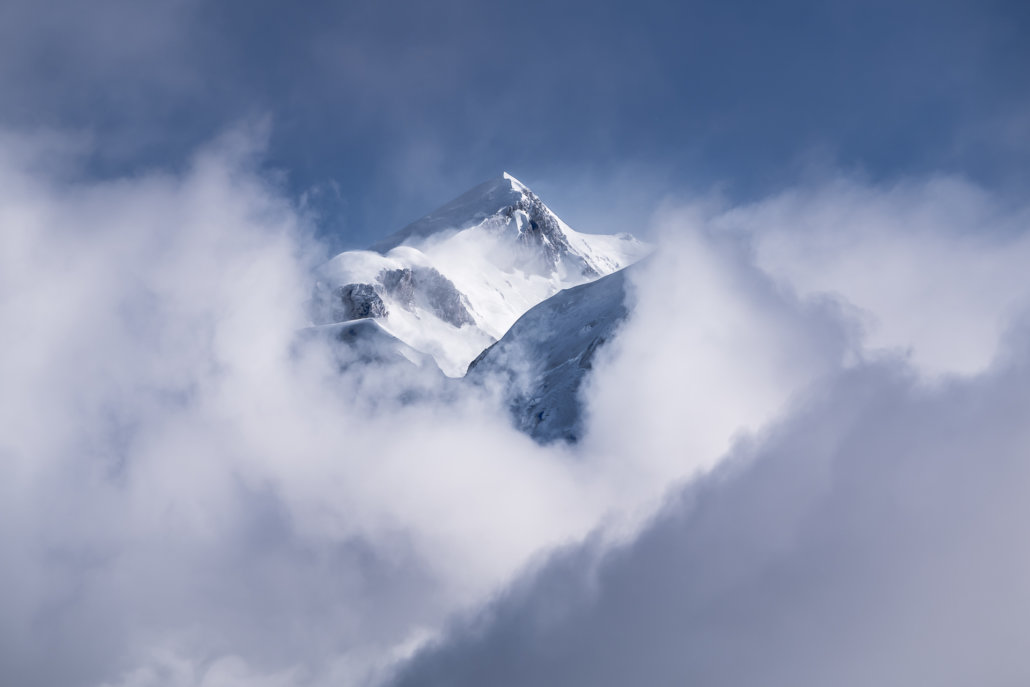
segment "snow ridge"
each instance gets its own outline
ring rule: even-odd
[[[583,433],[582,405],[579,398],[580,386],[592,367],[596,352],[614,337],[629,313],[626,303],[626,269],[589,283],[561,291],[525,313],[498,342],[485,350],[470,364],[467,377],[471,382],[484,383],[492,377],[499,380],[501,388],[508,401],[515,425],[542,444],[561,439],[574,444]]]

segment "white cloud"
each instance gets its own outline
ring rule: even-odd
[[[942,196],[966,198],[967,216],[985,224],[994,200],[965,185],[966,195],[916,190],[883,200],[875,189],[848,186],[727,212],[672,209],[657,219],[665,250],[634,272],[635,316],[600,358],[587,392],[589,433],[578,448],[540,447],[513,429],[498,401],[442,378],[388,365],[339,371],[325,342],[295,333],[303,327],[310,268],[324,257],[310,238],[306,218],[255,170],[253,134],[233,134],[200,153],[183,174],[155,173],[109,182],[81,181],[75,174],[75,147],[6,135],[0,141],[0,664],[20,684],[360,684],[434,635],[454,611],[473,609],[552,547],[579,540],[601,522],[652,512],[657,497],[674,482],[714,467],[727,451],[759,440],[744,433],[760,431],[845,362],[863,357],[853,322],[840,301],[797,298],[762,272],[765,267],[806,294],[833,287],[888,323],[889,345],[914,344],[917,357],[962,364],[968,357],[935,358],[929,334],[910,334],[903,317],[869,298],[858,276],[831,286],[792,247],[786,226],[825,226],[841,219],[831,210],[855,194],[877,199],[873,218],[893,217],[899,204],[915,218]],[[959,248],[987,246],[974,254],[987,266],[974,272],[976,292],[966,309],[943,313],[964,325],[978,361],[991,351],[1014,296],[985,314],[978,309],[998,285],[988,275],[1015,279],[1015,263],[995,240],[940,239],[930,223],[907,241],[902,255],[923,259],[919,241],[943,244],[942,263],[964,264]],[[896,279],[897,297],[886,305],[918,309],[920,279]],[[890,226],[872,231],[861,251],[892,250]],[[841,246],[831,235],[819,256],[844,265]],[[951,320],[941,314],[925,332],[939,333]],[[1006,213],[1001,223],[1017,231],[1020,213]]]
[[[660,249],[652,258],[631,270],[631,318],[612,344],[602,352],[596,375],[588,381],[586,393],[589,423],[583,451],[606,457],[624,473],[616,482],[623,491],[636,482],[647,489],[712,468],[743,432],[756,430],[771,420],[805,387],[840,365],[849,350],[848,331],[835,309],[822,304],[805,304],[780,291],[753,265],[747,244],[735,238],[714,234],[694,208],[683,208],[662,212],[656,220]]]
[[[647,507],[669,481],[690,471],[666,458],[632,477],[625,441],[600,450],[541,447],[513,429],[499,401],[440,377],[385,365],[339,372],[325,341],[295,335],[303,327],[310,269],[321,257],[304,219],[255,168],[255,133],[237,132],[200,152],[186,172],[100,182],[76,180],[74,147],[43,160],[40,143],[9,135],[4,146],[17,151],[0,168],[0,222],[5,227],[0,264],[0,314],[10,334],[2,340],[0,410],[9,429],[0,441],[3,464],[0,512],[6,564],[0,572],[0,656],[16,680],[41,683],[124,684],[165,679],[204,684],[215,676],[307,682],[359,681],[434,632],[451,612],[477,604],[550,547],[576,540],[616,513]],[[711,433],[720,447],[737,427],[726,417]]]
[[[823,293],[837,294],[864,312],[868,347],[907,351],[913,364],[927,373],[976,373],[988,367],[1002,334],[1028,300],[1025,266],[1030,258],[1030,209],[1011,205],[982,188],[957,178],[935,177],[923,180],[912,180],[884,188],[865,185],[843,177],[816,188],[794,190],[750,205],[715,214],[710,221],[724,230],[742,232],[753,238],[758,265],[805,295]]]
[[[1022,536],[1029,512],[1021,487],[1030,475],[1027,457],[1027,339],[1023,337],[1021,363],[928,392],[898,363],[878,363],[843,373],[756,445],[740,449],[724,468],[684,490],[639,539],[595,562],[590,549],[565,553],[474,622],[452,632],[450,642],[414,661],[398,685],[497,685],[673,683],[890,685],[971,683],[1020,684],[1030,676],[1030,664],[1021,643],[1028,631],[1030,554]]]
[[[0,168],[2,241],[0,311],[7,332],[0,353],[3,477],[2,532],[5,554],[0,651],[12,677],[22,682],[94,684],[147,673],[155,647],[186,662],[198,682],[223,656],[254,664],[262,674],[322,679],[338,661],[375,665],[454,609],[484,596],[543,546],[585,533],[606,505],[578,485],[577,469],[514,431],[494,405],[452,391],[442,378],[409,378],[388,367],[340,375],[321,340],[297,341],[309,292],[309,268],[320,258],[303,220],[269,182],[252,171],[252,136],[237,133],[201,153],[182,176],[159,174],[107,182],[72,182],[38,170],[30,145]],[[418,388],[433,401],[403,401],[405,385]]]

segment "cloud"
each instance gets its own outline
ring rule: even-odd
[[[311,268],[326,257],[306,215],[287,199],[276,177],[261,174],[262,126],[233,131],[197,152],[181,173],[158,171],[104,182],[83,180],[78,168],[88,143],[55,135],[32,139],[10,132],[2,137],[0,220],[5,228],[0,261],[0,314],[9,332],[0,350],[0,409],[10,430],[0,440],[3,470],[0,659],[19,684],[220,684],[224,682],[365,683],[434,634],[451,614],[475,607],[551,548],[581,539],[603,522],[620,523],[623,537],[654,505],[669,483],[713,462],[739,429],[773,414],[782,393],[755,398],[749,415],[694,428],[707,462],[680,464],[665,434],[680,431],[640,385],[633,396],[657,412],[624,417],[667,453],[635,470],[634,450],[616,430],[583,448],[541,447],[513,429],[498,398],[428,371],[388,364],[340,368],[326,341],[305,331]],[[700,241],[692,257],[698,294],[711,294],[740,260],[732,248],[707,249]],[[747,266],[722,300],[736,315],[730,336],[763,302]],[[752,390],[724,397],[727,410],[763,385],[784,381],[744,371],[734,379]],[[640,322],[662,341],[659,313],[641,305]],[[653,288],[665,289],[667,264],[658,261]],[[597,400],[595,415],[624,412]],[[618,397],[618,380],[596,398]],[[629,336],[631,349],[649,341]]]
[[[536,578],[496,605],[482,622],[462,629],[448,645],[415,661],[399,684],[660,684],[683,681],[735,684],[939,684],[982,680],[994,684],[1019,684],[1030,672],[1017,638],[1025,636],[1030,599],[1023,584],[1030,562],[1021,534],[1028,511],[1018,486],[1027,480],[1025,413],[1028,403],[1025,363],[929,395],[919,391],[900,365],[878,364],[843,374],[803,411],[767,435],[759,448],[738,450],[726,468],[685,490],[638,541],[608,556],[595,569],[589,550],[560,556]]]
[[[937,176],[876,188],[842,177],[813,189],[796,189],[746,206],[729,209],[710,218],[719,229],[752,237],[758,265],[776,278],[787,283],[803,295],[833,293],[861,310],[868,348],[906,350],[912,363],[927,373],[976,373],[989,366],[1001,336],[1028,303],[1024,266],[1030,257],[1030,207],[1014,204],[958,177]]]
[[[992,684],[1020,684],[1030,672],[1022,646],[1030,600],[1024,583],[1030,560],[1021,532],[1029,512],[1020,489],[1030,470],[1026,457],[1027,367],[1025,354],[1019,362],[929,394],[915,383],[909,370],[895,360],[843,372],[791,418],[766,434],[759,445],[737,449],[724,467],[681,492],[663,514],[631,545],[602,557],[587,548],[558,556],[534,579],[518,587],[475,622],[456,630],[450,643],[415,660],[397,684],[606,685],[696,682],[707,684],[945,684],[983,681]]]
[[[514,431],[497,405],[446,386],[442,376],[412,374],[387,365],[340,373],[324,339],[302,336],[312,266],[325,257],[310,239],[311,227],[272,180],[255,172],[255,132],[237,132],[200,151],[183,174],[155,173],[108,182],[70,181],[39,162],[39,146],[18,138],[21,153],[4,157],[0,308],[6,331],[0,357],[0,411],[9,429],[0,440],[3,476],[0,652],[7,676],[21,684],[133,684],[177,679],[203,684],[215,675],[292,676],[289,681],[317,682],[344,672],[350,683],[426,634],[449,612],[481,598],[549,542],[559,542],[587,531],[607,504],[578,483],[580,469]]]
[[[654,483],[649,469],[664,477],[657,482],[665,485],[670,476],[686,477],[714,466],[742,432],[756,430],[774,418],[811,383],[839,367],[852,350],[848,323],[840,318],[837,306],[830,301],[806,303],[780,288],[753,264],[748,243],[734,236],[716,234],[694,207],[668,209],[654,219],[659,248],[654,256],[630,270],[630,319],[611,345],[601,351],[596,372],[588,381],[585,396],[589,428],[582,447],[586,454],[607,456],[626,471],[619,483],[623,489],[638,476],[647,474],[646,483]]]
[[[653,222],[663,250],[631,271],[633,314],[616,340],[599,354],[585,393],[589,431],[579,447],[541,447],[513,429],[498,398],[427,371],[389,364],[339,369],[337,354],[304,328],[311,269],[326,256],[304,211],[290,201],[279,179],[261,173],[262,129],[236,130],[196,152],[182,172],[155,171],[108,181],[85,181],[78,169],[86,143],[55,136],[0,135],[0,314],[7,333],[0,341],[0,413],[8,428],[0,439],[0,663],[18,684],[146,685],[151,684],[372,684],[438,635],[455,614],[473,615],[516,578],[520,580],[483,623],[409,665],[414,684],[451,670],[501,670],[510,658],[547,684],[558,646],[570,676],[608,664],[572,661],[602,648],[613,659],[666,661],[675,637],[709,632],[673,624],[665,594],[703,605],[715,626],[735,629],[745,606],[720,606],[728,583],[750,604],[775,609],[804,592],[768,571],[773,563],[835,589],[863,586],[827,561],[834,533],[857,537],[855,547],[832,552],[859,569],[888,555],[903,573],[932,521],[960,482],[976,487],[972,504],[1007,503],[991,478],[977,485],[961,456],[1014,450],[1023,340],[1012,326],[1005,360],[977,375],[932,388],[860,327],[871,316],[892,323],[894,301],[865,300],[860,279],[826,293],[807,262],[768,248],[810,238],[787,227],[827,226],[868,207],[862,226],[888,221],[901,209],[925,219],[942,197],[956,199],[943,234],[927,219],[903,246],[914,261],[936,240],[956,265],[966,249],[992,266],[972,275],[1017,277],[1007,253],[1020,244],[1021,211],[966,183],[935,190],[934,182],[891,192],[851,182],[733,209],[712,202],[669,208]],[[975,302],[953,319],[968,326],[982,356],[995,349],[1009,305],[980,314]],[[876,548],[882,520],[858,517],[881,507],[898,519],[887,549]],[[938,465],[933,424],[965,430]],[[917,309],[919,279],[898,279],[897,300]],[[869,230],[864,251],[893,246],[889,224]],[[641,633],[640,643],[624,642],[613,619],[624,611]],[[972,224],[1008,232],[969,244],[959,230]],[[852,244],[828,237],[819,259],[843,260]],[[966,547],[988,522],[972,518],[959,541]],[[977,445],[991,410],[997,408],[992,444]],[[910,465],[895,484],[886,465],[891,455]],[[681,495],[648,526],[672,485]],[[932,338],[908,338],[896,338],[919,354]],[[1018,485],[1018,460],[997,471]],[[1026,285],[1019,280],[1006,303],[1015,308]],[[638,614],[624,589],[643,590]],[[940,490],[921,493],[912,486],[927,479]],[[877,461],[855,462],[868,445]],[[782,592],[783,602],[761,596],[765,589]],[[912,602],[929,604],[934,588]]]
[[[413,658],[390,685],[745,684],[1022,684],[1030,674],[1022,646],[1030,600],[1024,583],[1030,562],[1022,527],[1030,513],[1020,487],[1030,476],[1026,452],[1030,339],[1021,303],[1030,283],[1015,267],[1025,238],[1025,208],[1008,206],[989,192],[955,180],[930,179],[890,189],[840,180],[735,210],[703,203],[667,214],[665,220],[689,236],[652,276],[653,291],[638,277],[638,318],[629,321],[607,369],[599,368],[591,386],[596,438],[618,441],[631,470],[672,455],[685,467],[716,466],[677,488],[654,521],[613,549],[602,537],[562,550],[487,607],[453,624],[445,637]],[[721,426],[723,413],[758,422],[788,394],[777,375],[795,386],[784,414],[727,444],[722,460],[711,459],[721,444],[697,440]],[[934,339],[959,334],[976,343],[973,358]],[[966,277],[958,287],[926,290],[954,269]],[[886,323],[887,339],[871,336],[859,326],[873,318]],[[867,270],[833,269],[864,258],[871,260]],[[836,279],[833,295],[812,274]],[[905,269],[878,269],[885,260],[906,263]],[[664,427],[660,440],[637,429]],[[905,314],[927,326],[909,330]],[[865,299],[882,287],[886,297]]]

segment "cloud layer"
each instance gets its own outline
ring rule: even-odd
[[[661,515],[634,543],[606,555],[587,547],[558,556],[534,578],[517,587],[485,613],[455,630],[449,642],[417,659],[395,685],[482,685],[768,684],[900,685],[974,683],[1018,685],[1030,675],[1023,639],[1028,633],[1030,553],[1023,537],[1028,508],[1022,486],[1030,476],[1026,336],[1019,337],[1021,356],[990,372],[928,393],[899,361],[865,365],[832,379],[798,412],[763,435],[758,443],[738,448],[717,472],[681,491]]]
[[[1012,643],[1026,599],[1015,585],[1027,562],[1018,540],[1024,437],[1025,336],[1016,324],[1028,283],[1019,271],[1027,213],[964,181],[937,178],[886,189],[844,179],[735,208],[712,201],[671,205],[653,220],[663,249],[632,271],[634,316],[600,357],[585,392],[589,432],[577,448],[540,447],[512,429],[498,399],[424,370],[386,364],[345,369],[320,338],[303,334],[311,268],[324,258],[309,221],[274,178],[260,173],[260,133],[240,130],[200,150],[181,173],[156,172],[104,182],[76,182],[82,144],[55,137],[0,136],[0,313],[7,333],[0,339],[0,413],[7,427],[0,441],[0,661],[12,680],[24,685],[368,684],[397,669],[404,684],[547,684],[679,681],[684,675],[739,684],[758,674],[772,678],[934,678],[946,669],[972,674],[990,664],[997,681],[1024,674]],[[402,669],[396,663],[433,637],[439,646]],[[886,256],[897,267],[866,272],[854,266]],[[455,613],[473,620],[440,634]],[[967,628],[983,641],[958,646]],[[499,602],[483,605],[518,578]]]

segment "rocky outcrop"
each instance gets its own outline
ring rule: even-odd
[[[348,284],[337,288],[334,293],[334,307],[331,315],[334,322],[342,322],[356,319],[385,317],[388,313],[387,307],[372,285],[360,283],[361,284]]]
[[[593,278],[600,276],[597,270],[574,253],[555,216],[534,193],[527,190],[518,202],[504,209],[501,214],[507,219],[513,219],[520,210],[528,219],[517,237],[518,244],[527,257],[541,259],[547,272],[557,268],[560,262],[573,260],[579,264],[580,272],[584,277]]]
[[[429,267],[414,267],[391,270],[385,270],[378,275],[378,279],[391,299],[410,309],[416,306],[422,307],[430,311],[442,320],[456,327],[466,324],[475,325],[475,320],[469,311],[466,297],[457,289],[453,283],[437,270]]]

